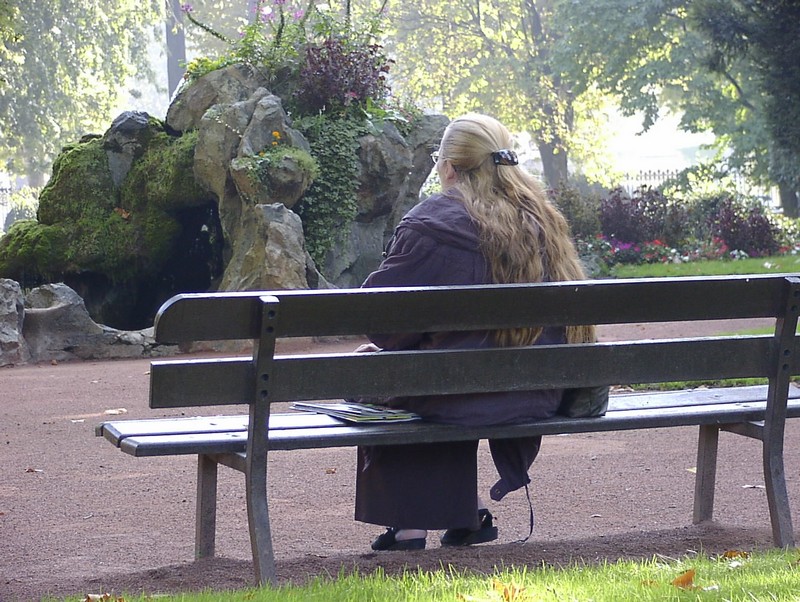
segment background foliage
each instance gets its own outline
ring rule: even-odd
[[[101,3],[90,0],[35,2],[24,0],[6,0],[0,7],[0,31],[4,31],[3,23],[10,21],[14,33],[0,47],[0,164],[6,165],[9,172],[28,176],[30,184],[39,187],[61,147],[98,128],[98,124],[110,123],[112,110],[126,92],[127,79],[133,75],[145,78],[153,75],[147,57],[147,46],[155,23],[162,23],[163,4],[157,0],[123,0]]]

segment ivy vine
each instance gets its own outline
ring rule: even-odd
[[[341,240],[349,225],[356,217],[358,210],[356,192],[358,187],[359,159],[359,138],[368,132],[364,121],[345,116],[338,117],[318,115],[299,120],[296,124],[310,142],[312,155],[318,164],[319,176],[309,188],[295,209],[302,219],[307,249],[317,266],[323,266],[328,252]]]

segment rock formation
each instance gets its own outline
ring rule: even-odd
[[[0,279],[0,367],[27,363],[95,359],[149,357],[176,354],[178,350],[177,346],[157,345],[153,338],[152,328],[136,331],[121,331],[94,322],[89,315],[82,299],[75,291],[62,283],[43,285],[23,295],[18,283],[7,279]]]
[[[281,99],[268,89],[262,76],[236,64],[208,74],[182,89],[171,103],[164,123],[143,113],[127,112],[119,116],[103,136],[89,136],[66,148],[54,164],[53,176],[41,194],[37,221],[17,222],[0,241],[0,277],[12,278],[27,288],[50,282],[65,282],[81,296],[93,321],[133,331],[150,325],[159,305],[175,293],[211,290],[243,290],[358,286],[380,260],[384,244],[402,215],[419,200],[419,192],[432,167],[428,154],[440,139],[448,119],[437,115],[421,116],[403,136],[389,120],[358,137],[357,212],[352,222],[339,224],[337,243],[322,257],[309,255],[306,237],[308,225],[301,220],[304,196],[317,175],[308,140],[287,115]]]

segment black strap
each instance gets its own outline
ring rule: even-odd
[[[527,536],[523,539],[517,541],[516,543],[525,544],[532,535],[534,527],[535,521],[534,512],[531,500],[529,491],[528,484],[525,484],[525,488],[526,496],[529,506],[529,532]]]

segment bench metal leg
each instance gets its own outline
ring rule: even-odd
[[[786,487],[783,457],[783,440],[766,436],[763,442],[763,461],[766,491],[772,527],[774,542],[776,546],[781,548],[794,547],[793,529],[787,487]]]
[[[693,520],[694,524],[711,520],[713,515],[719,432],[719,427],[712,425],[701,425],[699,429],[699,435],[697,456]]]
[[[195,543],[195,558],[213,557],[215,553],[217,486],[218,463],[208,455],[198,454],[198,460]]]
[[[274,560],[266,492],[266,471],[256,470],[251,469],[246,476],[246,490],[248,518],[256,581],[259,585],[276,584],[276,569]]]

